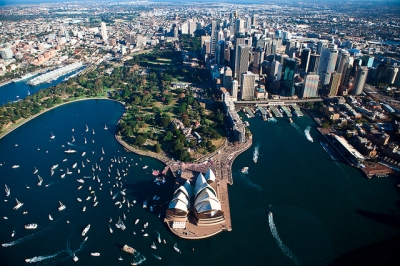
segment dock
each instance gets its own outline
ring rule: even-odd
[[[294,104],[291,106],[294,111],[294,114],[299,117],[304,116],[304,115],[300,109],[300,107],[298,105]]]
[[[287,107],[283,105],[281,107],[284,112],[288,117],[292,117],[292,115],[288,107]]]
[[[250,118],[254,118],[255,116],[251,109],[248,107],[244,107],[244,110]]]
[[[284,116],[278,111],[278,110],[275,106],[270,106],[270,109],[275,116],[275,117],[279,118]]]

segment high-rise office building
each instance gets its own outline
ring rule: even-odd
[[[248,41],[244,34],[237,34],[239,35],[235,36],[234,43],[235,41],[234,52],[234,57],[231,63],[232,63],[231,67],[232,67],[234,72],[235,78],[238,78],[236,69],[237,70],[238,69],[239,57],[238,52],[239,54],[239,46],[242,45],[248,45]]]
[[[2,59],[11,59],[13,57],[13,53],[10,47],[6,47],[2,49],[0,49],[0,54]]]
[[[357,95],[361,95],[363,91],[367,77],[368,73],[368,69],[366,66],[362,66],[357,69],[356,74],[354,87],[352,92],[354,92],[351,94]]]
[[[343,75],[344,68],[346,63],[348,62],[350,55],[348,51],[343,49],[342,49],[338,55],[336,66],[336,72],[341,74]]]
[[[306,74],[304,78],[303,88],[302,92],[301,97],[304,98],[318,97],[318,92],[319,76],[315,73],[308,73],[310,74]]]
[[[251,25],[257,28],[257,24],[258,26],[257,21],[257,17],[259,17],[255,14],[254,13],[251,19]]]
[[[174,38],[178,38],[178,28],[176,25],[174,28]]]
[[[225,64],[225,41],[222,40],[218,42],[216,46],[215,57],[216,63],[220,68],[220,66]]]
[[[243,33],[245,32],[245,28],[244,24],[245,24],[244,20],[238,19],[235,22],[235,35],[237,35],[239,33]]]
[[[261,62],[264,61],[264,52],[262,48],[261,47],[257,47],[253,54],[252,67],[252,72],[258,74],[260,73],[260,70]]]
[[[310,54],[310,59],[308,67],[308,72],[314,72],[316,73],[318,71],[320,59],[320,55],[316,54]]]
[[[127,33],[126,36],[126,42],[129,42],[131,44],[135,44],[136,42],[135,34],[133,33]]]
[[[227,90],[231,89],[232,85],[232,71],[230,67],[226,67],[224,68],[223,85]]]
[[[213,20],[211,23],[211,54],[215,55],[215,51],[217,42],[218,33],[217,26],[217,21]]]
[[[341,86],[347,87],[349,82],[350,76],[351,75],[353,66],[350,60],[346,63],[345,64],[342,73],[342,75],[340,85]]]
[[[196,22],[197,21],[189,20],[189,34],[193,36],[195,31],[196,31],[197,27]]]
[[[283,94],[286,95],[291,95],[291,96],[295,94],[294,84],[294,80],[295,74],[297,70],[297,65],[296,60],[288,58],[285,58],[285,64],[284,62],[285,68],[284,67],[283,86]]]
[[[106,23],[105,22],[101,22],[101,35],[103,40],[106,41],[107,41],[108,38],[107,31]]]
[[[341,78],[341,74],[336,72],[336,73],[333,74],[331,78],[330,87],[329,95],[330,97],[337,96],[340,84]]]
[[[181,33],[184,34],[189,34],[189,26],[187,22],[184,22],[181,26]]]
[[[304,70],[304,72],[308,73],[308,68],[310,59],[311,51],[309,48],[305,48],[302,50],[301,57],[301,61],[300,68]]]
[[[241,87],[240,85],[241,91],[241,99],[244,100],[250,100],[254,98],[255,82],[257,75],[250,72],[243,72],[245,73],[241,73]]]
[[[238,82],[237,80],[233,80],[232,83],[232,88],[231,90],[232,94],[232,98],[233,96],[236,100],[238,97]]]
[[[282,66],[278,61],[274,60],[271,64],[270,75],[270,79],[273,81],[280,81],[281,77],[282,70]]]
[[[320,77],[321,86],[329,84],[331,77],[331,75],[335,70],[336,63],[338,55],[338,50],[336,49],[336,45],[331,45],[327,48],[323,48],[321,54],[318,70],[318,74]]]
[[[250,46],[246,45],[239,45],[238,50],[238,67],[235,71],[238,82],[241,84],[242,73],[244,73],[248,71],[249,62],[250,50]]]

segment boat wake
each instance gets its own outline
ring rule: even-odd
[[[254,149],[253,154],[253,159],[254,163],[257,163],[259,155],[259,144],[257,144]]]
[[[257,184],[253,182],[245,175],[241,175],[248,185],[255,188],[260,191],[262,191],[262,187]]]
[[[67,142],[68,145],[71,146],[75,147],[81,150],[88,150],[83,146],[77,145],[70,142]]]
[[[288,257],[296,264],[294,265],[300,265],[297,259],[287,246],[285,246],[280,238],[277,230],[273,220],[273,216],[272,212],[269,212],[268,215],[269,224],[270,230],[278,245],[282,252]]]
[[[63,252],[64,251],[60,251],[55,254],[51,255],[40,256],[36,256],[32,258],[26,259],[26,262],[31,263],[39,262],[45,260],[51,259],[57,256]]]
[[[67,215],[75,209],[77,205],[76,205],[73,207],[60,218],[56,220],[42,230],[32,234],[16,240],[8,243],[3,243],[2,246],[4,247],[8,247],[13,246],[19,244],[43,234],[49,231],[53,228],[54,228],[56,224],[57,224]]]
[[[301,129],[293,122],[289,123],[293,126],[292,127],[296,129],[296,131],[302,135],[303,135],[303,133]]]
[[[311,137],[310,132],[311,126],[307,126],[307,127],[304,131],[306,138],[311,142],[313,142],[313,138]]]

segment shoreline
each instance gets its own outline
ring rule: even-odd
[[[117,102],[123,105],[125,104],[121,102],[113,99],[110,99],[106,97],[94,97],[92,98],[86,98],[73,100],[66,102],[60,104],[47,109],[43,110],[39,113],[29,117],[30,118],[25,118],[22,120],[10,126],[11,127],[13,128],[9,129],[8,129],[4,132],[0,134],[0,139],[1,139],[21,126],[35,118],[47,112],[63,105],[80,101],[91,100],[108,100]]]

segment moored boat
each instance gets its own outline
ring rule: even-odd
[[[100,253],[96,252],[94,252],[90,254],[92,255],[90,256],[100,256]]]
[[[21,167],[18,165],[13,165],[12,168],[15,169]]]
[[[53,220],[52,216],[49,214],[48,218],[49,216],[49,220]]]
[[[65,150],[64,152],[70,154],[78,152],[76,150],[68,149],[69,150]]]
[[[122,248],[122,250],[130,254],[133,254],[135,251],[135,249],[125,244]]]

